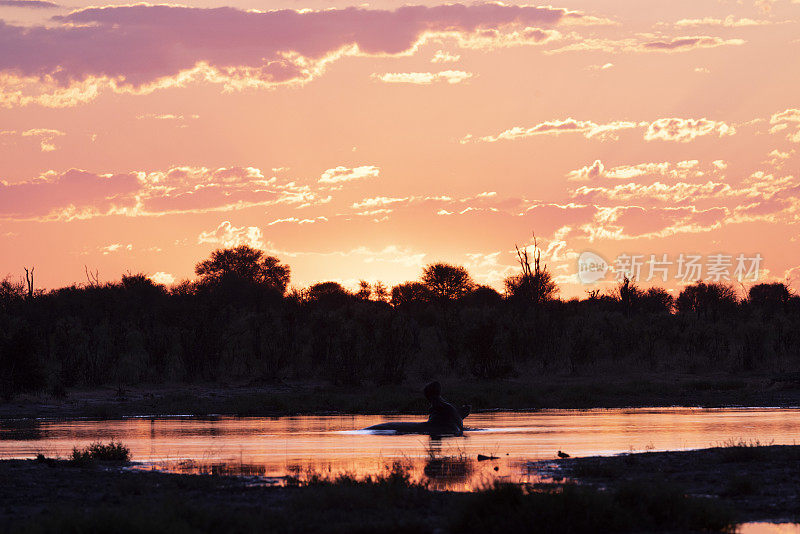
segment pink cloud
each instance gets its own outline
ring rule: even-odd
[[[115,206],[133,207],[135,200],[134,195],[141,188],[136,174],[99,175],[79,170],[73,169],[61,174],[49,173],[39,178],[20,183],[10,184],[0,181],[0,218],[31,218],[45,216],[57,209],[82,209],[90,207],[106,211]]]
[[[698,209],[693,206],[657,208],[646,208],[639,206],[618,206],[611,208],[600,208],[591,224],[582,225],[581,229],[588,235],[590,241],[601,239],[627,239],[663,237],[680,233],[694,233],[710,231],[721,226],[728,213],[727,208],[715,207],[707,209]]]
[[[580,20],[584,15],[557,8],[482,3],[473,5],[406,6],[393,10],[351,8],[314,11],[281,10],[262,12],[223,8],[207,9],[147,4],[86,8],[52,19],[61,25],[28,27],[16,26],[0,21],[0,46],[6,52],[0,56],[0,74],[14,77],[4,85],[13,85],[14,94],[5,98],[6,104],[25,103],[26,84],[45,83],[45,94],[80,82],[93,81],[118,90],[143,91],[196,79],[243,86],[308,81],[323,70],[327,62],[345,54],[392,55],[409,53],[429,34],[450,34],[481,38],[481,33],[507,27],[524,27],[526,39],[543,40],[548,35],[530,26],[551,26],[565,19]],[[81,88],[86,93],[91,97],[92,88]]]
[[[745,42],[740,39],[730,39],[726,40],[715,36],[693,36],[689,37],[678,37],[666,40],[651,41],[642,44],[642,48],[646,50],[661,51],[686,51],[701,48],[712,48],[725,45],[740,45]]]
[[[60,7],[57,3],[41,0],[0,0],[0,6],[21,8],[40,9],[51,9]]]
[[[297,185],[293,182],[282,184],[275,179],[265,179],[260,170],[252,167],[238,167],[211,169],[200,167],[174,167],[165,171],[140,172],[112,175],[102,175],[74,169],[63,173],[49,172],[40,178],[13,184],[0,182],[0,219],[61,219],[88,218],[114,214],[130,216],[154,216],[179,213],[196,213],[281,204],[297,207],[326,203],[328,199],[321,197],[308,186]]]

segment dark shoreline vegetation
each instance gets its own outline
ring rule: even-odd
[[[126,460],[82,462],[44,458],[0,461],[0,502],[0,532],[428,532],[500,533],[513,532],[733,532],[737,522],[783,520],[795,518],[800,510],[795,488],[800,447],[764,447],[757,444],[733,443],[726,447],[674,453],[639,453],[606,458],[580,458],[537,463],[535,467],[568,475],[567,481],[531,484],[496,483],[472,493],[438,491],[409,477],[409,468],[398,462],[386,466],[386,472],[360,479],[348,475],[328,476],[312,473],[287,477],[285,486],[258,485],[258,478],[220,475],[187,475],[120,469]],[[114,448],[97,443],[97,448]]]
[[[800,471],[800,446],[765,446],[757,442],[731,442],[719,447],[692,451],[635,453],[608,457],[572,458],[531,464],[561,482],[529,484],[493,484],[473,493],[438,492],[423,482],[414,482],[402,462],[386,466],[386,472],[360,479],[347,475],[327,476],[314,473],[287,476],[286,486],[258,485],[258,478],[220,475],[191,475],[121,469],[129,461],[119,455],[100,455],[88,461],[50,459],[40,455],[34,460],[0,460],[0,532],[324,532],[553,532],[733,532],[737,523],[756,521],[796,521],[800,514],[800,500],[795,487]],[[85,450],[123,450],[123,444],[94,444]]]
[[[427,417],[428,407],[416,384],[347,387],[321,383],[266,383],[242,385],[196,384],[144,385],[71,390],[68,396],[54,397],[47,393],[17,395],[11,402],[0,402],[0,428],[13,429],[18,422],[35,418],[54,419],[115,419],[134,416],[173,416],[180,415],[204,417],[218,415],[274,417],[278,416],[355,414],[376,415],[405,414]],[[443,383],[449,399],[473,405],[473,413],[492,411],[533,411],[544,409],[636,408],[675,406],[704,407],[779,407],[800,406],[800,388],[791,383],[782,383],[770,374],[739,379],[720,373],[714,376],[678,375],[649,375],[617,377],[605,377],[601,384],[595,377],[550,376],[499,380],[450,380]]]
[[[95,274],[84,284],[47,291],[37,290],[31,275],[27,284],[6,278],[0,286],[0,417],[158,414],[177,413],[225,413],[245,415],[339,412],[368,413],[395,412],[425,413],[419,385],[430,379],[442,379],[447,397],[472,404],[475,410],[674,405],[799,405],[800,394],[800,300],[782,283],[754,284],[741,299],[732,284],[698,282],[684,288],[676,299],[660,288],[642,289],[627,279],[607,294],[591,293],[584,299],[561,300],[547,268],[540,266],[538,250],[520,254],[521,273],[506,279],[504,294],[474,283],[465,268],[444,264],[428,265],[419,280],[389,288],[363,283],[359,291],[349,292],[333,281],[288,291],[291,270],[277,259],[245,246],[217,251],[197,266],[198,280],[164,287],[139,274],[124,275],[120,282],[100,283]]]

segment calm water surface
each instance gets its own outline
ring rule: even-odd
[[[795,444],[800,442],[800,409],[755,408],[741,409],[705,409],[667,408],[659,409],[575,410],[551,410],[532,413],[502,413],[472,414],[465,422],[473,429],[463,436],[438,439],[415,435],[378,435],[358,430],[388,420],[423,420],[418,416],[314,416],[267,418],[138,418],[110,421],[45,421],[24,424],[0,421],[0,458],[29,458],[39,452],[54,456],[67,456],[74,446],[81,447],[93,441],[119,440],[130,447],[134,461],[143,463],[141,467],[184,472],[212,472],[257,475],[278,483],[287,475],[350,473],[357,476],[380,473],[397,460],[411,466],[412,477],[442,488],[468,490],[495,479],[519,482],[538,480],[542,472],[529,468],[530,461],[554,459],[559,449],[573,456],[604,455],[633,451],[690,449],[719,445],[731,440],[757,440],[765,444]],[[497,456],[497,460],[477,461],[477,455]]]

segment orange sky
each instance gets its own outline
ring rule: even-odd
[[[143,272],[165,282],[193,276],[193,265],[218,247],[247,242],[279,257],[293,268],[293,286],[334,279],[353,287],[359,278],[391,284],[418,277],[424,264],[440,260],[466,265],[478,281],[500,288],[503,277],[515,271],[514,244],[527,245],[534,230],[566,297],[591,288],[577,283],[577,255],[591,250],[612,263],[621,254],[676,258],[683,255],[763,256],[759,279],[795,279],[800,273],[798,226],[800,111],[797,88],[800,81],[800,1],[571,1],[544,8],[523,4],[434,4],[306,2],[185,2],[178,6],[113,3],[99,9],[29,0],[0,0],[0,275],[20,276],[23,266],[35,265],[40,287],[55,287],[85,281],[84,266],[99,271],[101,280],[116,280],[123,272]],[[680,287],[672,271],[666,286]]]

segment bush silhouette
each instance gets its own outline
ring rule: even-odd
[[[425,267],[422,274],[421,281],[435,299],[442,301],[455,300],[465,296],[473,290],[475,284],[467,270],[463,267],[442,263],[435,263]]]
[[[218,285],[224,282],[243,282],[269,288],[283,294],[290,281],[290,267],[281,264],[277,258],[264,255],[263,251],[244,245],[234,248],[220,249],[212,252],[210,258],[197,264],[194,271],[200,277],[199,284],[206,286]]]

